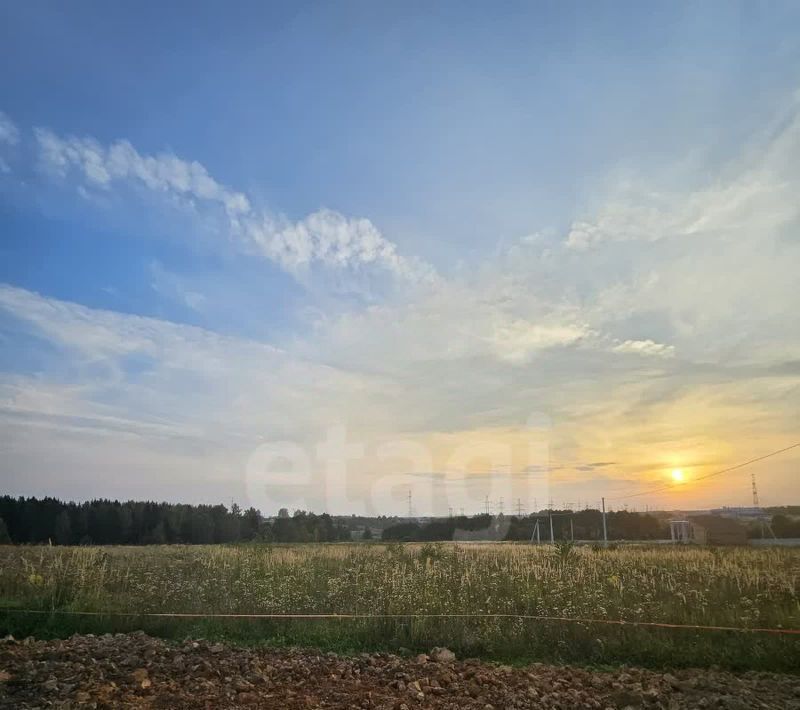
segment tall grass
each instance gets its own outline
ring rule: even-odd
[[[31,609],[112,612],[447,614],[511,614],[725,626],[800,628],[800,551],[785,549],[649,547],[594,551],[584,547],[555,552],[549,546],[507,545],[357,545],[276,546],[103,548],[0,547],[0,597],[4,605]],[[0,621],[8,629],[61,633],[77,629],[112,630],[143,627],[172,636],[194,633],[276,643],[305,643],[344,649],[450,646],[459,652],[507,659],[540,658],[598,663],[624,661],[658,665],[717,664],[729,667],[784,669],[798,666],[800,640],[759,634],[617,627],[586,623],[571,624],[514,619],[476,619],[454,618],[236,622],[54,617],[32,618],[5,612]]]

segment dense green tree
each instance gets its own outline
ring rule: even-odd
[[[67,510],[62,510],[55,519],[54,532],[55,542],[60,545],[70,545],[72,542],[72,532],[70,518],[69,514]]]
[[[771,526],[772,530],[776,537],[781,538],[800,538],[800,518],[792,517],[785,514],[777,514],[772,517]]]

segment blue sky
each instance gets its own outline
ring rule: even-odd
[[[592,502],[607,490],[645,492],[676,466],[702,473],[782,444],[797,433],[800,338],[795,302],[798,228],[798,10],[795,3],[507,3],[378,4],[146,3],[142,6],[7,2],[0,15],[0,273],[0,443],[6,453],[0,473],[9,491],[83,498],[95,495],[202,500],[252,499],[264,508],[295,502],[303,507],[356,510],[381,489],[381,505],[402,511],[404,491],[413,483],[430,510],[447,507],[435,488],[446,478],[454,507],[481,507],[486,469],[512,470],[517,496]],[[253,451],[274,441],[292,441],[308,455],[308,480],[279,471],[251,474]],[[334,485],[315,447],[339,425],[366,450]],[[688,487],[649,502],[667,505],[746,502],[746,488]],[[766,465],[775,501],[798,493],[792,457]],[[381,444],[413,441],[418,453],[379,457]],[[532,416],[541,451],[526,454]]]

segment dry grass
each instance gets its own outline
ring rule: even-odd
[[[800,628],[800,551],[790,549],[627,547],[599,552],[581,547],[564,564],[548,546],[508,545],[338,545],[78,548],[0,547],[0,595],[7,606],[116,612],[352,613],[385,614],[471,614],[494,613],[752,627]],[[790,639],[749,634],[628,629],[585,624],[559,624],[503,619],[421,619],[402,621],[273,622],[203,626],[214,633],[354,647],[423,646],[435,642],[493,656],[579,658],[595,662],[623,657],[644,662],[715,660],[729,666],[779,665],[788,648],[796,654],[800,645]],[[186,628],[185,622],[171,622],[169,634]]]

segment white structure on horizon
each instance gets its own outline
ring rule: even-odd
[[[687,543],[693,541],[692,526],[688,520],[669,520],[672,541],[676,543]]]

